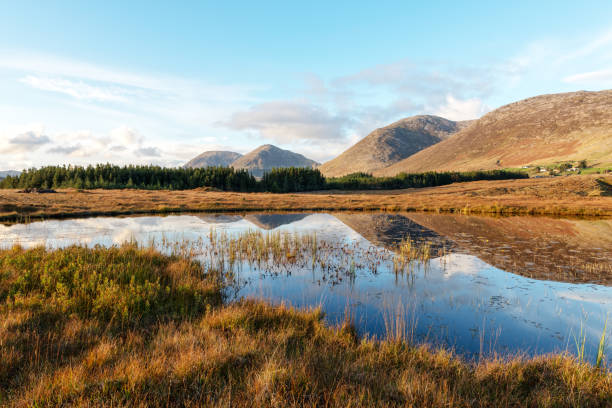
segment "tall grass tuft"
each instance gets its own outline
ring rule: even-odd
[[[606,316],[602,333],[598,347],[597,359],[596,360],[596,368],[603,368],[605,356],[606,342],[606,338],[607,326],[608,316]]]

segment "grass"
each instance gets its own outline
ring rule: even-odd
[[[307,193],[276,194],[268,193],[239,193],[208,191],[199,189],[179,191],[119,190],[60,190],[55,194],[26,194],[11,190],[0,190],[0,221],[11,222],[49,218],[81,217],[180,212],[312,211],[372,211],[407,212],[422,211],[446,213],[491,214],[512,215],[516,214],[600,216],[612,214],[612,200],[609,195],[610,176],[595,175],[585,176],[467,182],[438,187],[383,191],[326,191]]]
[[[427,264],[431,258],[432,254],[431,244],[427,242],[420,244],[415,242],[408,238],[399,243],[395,256],[393,258],[393,269],[396,274],[410,273],[415,261],[419,264]]]
[[[580,173],[586,175],[589,174],[606,174],[612,172],[612,167],[592,167],[590,168],[582,169]]]
[[[600,339],[596,361],[596,367],[599,368],[603,367],[603,364],[605,356],[606,344],[607,322],[608,316],[607,316],[605,321],[603,330]]]
[[[0,404],[19,407],[44,406],[372,406],[547,407],[610,406],[612,402],[612,375],[564,354],[530,358],[490,358],[468,363],[447,350],[411,345],[401,334],[382,341],[358,338],[349,321],[337,328],[325,325],[321,310],[300,310],[253,301],[229,303],[223,301],[224,273],[210,264],[195,262],[193,246],[175,247],[166,254],[129,244],[113,248],[24,249],[17,247],[0,252]],[[216,236],[217,251],[231,248],[254,262],[267,257],[273,262],[293,262],[314,252],[325,258],[325,243],[310,236],[254,235],[232,238]]]

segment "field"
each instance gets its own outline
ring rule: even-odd
[[[79,217],[97,215],[121,215],[145,213],[198,212],[290,211],[375,211],[420,211],[483,214],[612,215],[612,177],[599,175],[561,177],[457,183],[445,186],[416,189],[347,192],[333,191],[279,194],[265,193],[234,193],[201,189],[177,191],[157,190],[82,190],[68,189],[48,194],[20,193],[16,190],[0,190],[0,221],[11,222],[39,218]]]
[[[413,345],[391,331],[386,341],[358,338],[349,318],[339,328],[324,325],[320,310],[300,310],[253,301],[227,304],[222,295],[224,278],[218,269],[204,269],[183,250],[169,256],[133,244],[108,249],[73,247],[57,250],[11,248],[0,252],[0,404],[19,407],[54,406],[309,406],[532,407],[603,407],[612,404],[612,375],[567,355],[551,355],[534,358],[514,357],[503,359],[492,356],[468,363],[447,350]],[[279,249],[270,241],[271,253]]]

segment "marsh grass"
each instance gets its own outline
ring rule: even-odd
[[[216,269],[226,278],[235,277],[238,281],[225,280],[227,285],[239,284],[240,272],[246,268],[267,275],[290,274],[297,270],[310,270],[321,284],[338,285],[346,279],[353,283],[359,274],[376,274],[382,266],[389,268],[393,260],[393,252],[371,245],[366,246],[358,241],[344,242],[332,239],[322,239],[314,232],[302,232],[249,230],[234,234],[211,229],[206,240],[191,243],[180,251],[195,254],[205,267]]]
[[[203,255],[192,245],[182,245],[165,254],[132,244],[108,249],[76,247],[55,250],[14,248],[0,251],[0,405],[20,407],[43,406],[300,406],[370,406],[549,407],[582,406],[603,407],[612,405],[612,375],[567,355],[553,355],[530,358],[488,358],[468,363],[448,350],[414,345],[405,339],[406,330],[399,328],[397,337],[384,340],[359,338],[350,318],[337,328],[325,325],[321,309],[299,310],[283,305],[274,306],[258,301],[223,302],[223,275],[216,267],[195,261]],[[215,238],[215,247],[225,266],[230,263],[223,248],[237,248],[236,257],[256,263],[266,261],[298,262],[301,254],[310,254],[315,248],[311,240],[264,234],[238,238]],[[316,254],[325,253],[325,242],[317,239]],[[353,256],[353,248],[345,247],[346,256]],[[301,253],[298,248],[311,248]]]
[[[607,327],[608,317],[607,315],[605,320],[604,325],[600,339],[596,360],[596,368],[603,368],[605,364],[605,353],[607,344],[607,340],[606,336],[607,332]]]
[[[427,242],[421,243],[412,240],[408,237],[401,241],[398,246],[393,257],[393,269],[396,274],[410,274],[415,266],[427,267],[428,264],[432,257],[432,250],[431,243]]]

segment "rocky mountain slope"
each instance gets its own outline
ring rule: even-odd
[[[515,167],[586,159],[589,165],[600,166],[608,166],[612,164],[612,90],[596,92],[581,91],[577,92],[537,96],[507,105],[492,111],[446,140],[425,149],[384,169],[376,171],[375,175],[395,175],[401,172],[445,171],[450,170],[463,171]]]
[[[472,121],[456,122],[435,116],[421,115],[403,119],[381,128],[375,130],[337,157],[325,163],[319,168],[325,176],[339,176],[356,172],[372,172],[389,166],[427,147],[437,144],[468,125]]]

